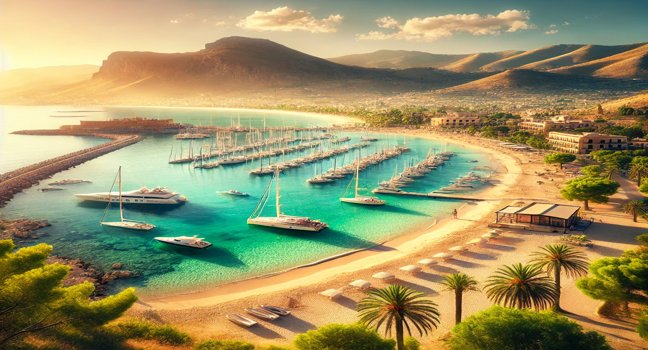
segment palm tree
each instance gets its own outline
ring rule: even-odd
[[[369,292],[367,297],[360,301],[357,306],[361,323],[368,325],[374,325],[377,331],[383,324],[385,327],[385,334],[391,335],[392,330],[395,326],[397,341],[397,350],[404,350],[404,326],[411,336],[411,330],[410,326],[414,326],[418,331],[420,335],[426,334],[438,325],[439,321],[439,312],[435,303],[428,299],[424,299],[424,293],[399,285],[391,285],[385,288],[374,290]]]
[[[462,301],[463,293],[470,291],[478,291],[477,285],[477,281],[473,278],[463,273],[457,273],[453,274],[446,275],[441,283],[446,287],[446,290],[455,291],[455,324],[461,323],[462,313]]]
[[[612,180],[613,176],[621,170],[619,166],[617,164],[613,163],[607,163],[604,168],[601,174],[602,175],[609,180]]]
[[[562,244],[549,244],[540,248],[540,251],[532,253],[533,259],[530,261],[542,269],[545,269],[547,275],[553,274],[554,284],[555,282],[556,297],[553,306],[553,311],[562,311],[560,306],[561,284],[561,273],[563,272],[568,276],[572,278],[581,277],[588,273],[588,260],[584,253],[572,247]]]
[[[540,267],[535,265],[525,265],[519,263],[511,265],[506,265],[497,270],[494,275],[490,276],[487,281],[485,294],[494,302],[508,307],[512,307],[520,309],[533,307],[537,310],[546,308],[555,302],[556,296],[555,285],[549,277],[545,276]]]
[[[646,215],[647,210],[646,205],[642,200],[631,200],[625,204],[623,208],[625,212],[625,213],[630,214],[633,216],[633,221],[637,223],[637,220],[638,216],[642,216]]]
[[[630,178],[634,178],[637,179],[637,185],[640,186],[642,182],[642,178],[645,176],[648,176],[648,157],[636,157],[632,162],[629,170],[629,174]]]

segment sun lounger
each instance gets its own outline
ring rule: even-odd
[[[400,270],[408,273],[413,275],[421,271],[421,269],[419,266],[413,265],[407,265],[402,267],[401,266]]]
[[[251,327],[257,324],[257,322],[251,319],[241,315],[237,314],[230,314],[226,315],[227,319],[236,324],[245,327]]]
[[[328,289],[318,294],[325,296],[331,300],[333,300],[337,298],[342,295],[342,292],[340,290],[336,289]]]
[[[451,259],[453,256],[452,254],[444,252],[440,252],[442,253],[438,253],[434,255],[433,254],[433,258],[438,259],[440,259],[444,261]]]
[[[447,250],[454,252],[461,252],[469,250],[466,247],[462,246],[454,246],[450,248]]]
[[[426,258],[418,261],[418,264],[425,266],[429,266],[437,264],[438,262],[435,260],[427,258]]]
[[[351,286],[358,289],[363,290],[370,288],[371,284],[370,282],[362,279],[358,279],[348,284]]]
[[[393,274],[386,272],[379,272],[371,276],[374,278],[385,282],[390,282],[394,280],[395,280],[395,276]]]

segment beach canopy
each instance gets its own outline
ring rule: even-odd
[[[472,245],[478,245],[486,242],[487,240],[484,238],[476,238],[467,242],[467,244]]]
[[[367,289],[371,286],[371,283],[368,281],[362,279],[358,279],[348,284],[351,286],[362,290]]]
[[[453,255],[448,253],[442,252],[440,253],[436,253],[438,254],[433,255],[433,258],[443,259],[447,259],[452,258]]]
[[[336,289],[328,289],[324,291],[319,293],[319,294],[327,297],[332,300],[340,296],[342,293],[340,290]]]
[[[463,246],[454,246],[448,249],[449,251],[458,252],[467,250],[468,249]]]
[[[421,269],[419,266],[413,265],[408,265],[401,267],[400,270],[412,274],[416,273],[422,270]]]
[[[392,274],[387,272],[379,272],[373,275],[372,276],[372,277],[377,279],[387,281],[392,280],[396,277]]]
[[[432,265],[437,264],[437,261],[436,261],[432,259],[426,258],[418,261],[418,264],[426,266],[428,266]]]

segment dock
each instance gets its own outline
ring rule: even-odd
[[[0,207],[7,203],[15,194],[36,184],[40,181],[50,177],[56,173],[68,169],[105,154],[138,142],[143,138],[138,135],[121,135],[95,134],[93,135],[83,135],[111,139],[111,141],[103,144],[81,150],[26,166],[0,175]]]
[[[379,194],[394,195],[414,197],[434,199],[450,199],[470,201],[494,201],[499,199],[490,199],[476,196],[472,195],[462,194],[452,194],[436,193],[432,192],[428,193],[414,192],[402,191],[398,191],[378,188],[372,191],[374,193]]]

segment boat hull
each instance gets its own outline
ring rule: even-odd
[[[210,243],[200,246],[188,244],[184,244],[181,242],[166,240],[161,237],[155,237],[154,239],[159,242],[170,245],[175,246],[190,248],[195,249],[205,249],[212,246],[212,244]]]
[[[125,229],[143,231],[147,231],[151,230],[155,228],[155,226],[151,224],[140,223],[134,222],[101,222],[101,225],[105,226]]]
[[[385,204],[385,201],[381,200],[371,201],[365,200],[367,199],[351,198],[340,198],[340,201],[343,202],[353,204],[363,205],[374,206],[381,206]]]
[[[322,226],[300,225],[295,223],[282,221],[277,219],[273,217],[260,217],[256,218],[248,218],[246,222],[250,225],[255,225],[282,229],[291,230],[302,231],[317,232],[322,230],[326,228],[326,226]]]
[[[151,205],[179,205],[184,203],[187,201],[180,198],[151,198],[138,197],[134,198],[123,198],[122,200],[124,204]],[[103,194],[75,194],[76,197],[84,201],[97,202],[102,202],[106,203],[108,202],[115,203],[119,204],[119,196],[115,195],[110,196]]]

